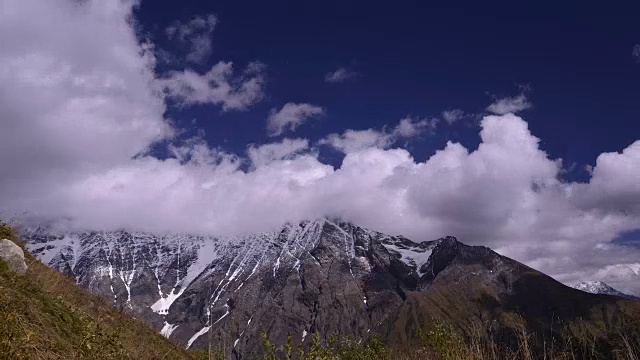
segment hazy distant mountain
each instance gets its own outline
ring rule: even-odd
[[[267,331],[274,342],[282,344],[290,332],[295,342],[309,343],[313,332],[323,337],[338,332],[346,337],[359,338],[378,335],[389,344],[405,345],[417,342],[426,324],[436,321],[447,323],[465,334],[489,323],[494,334],[506,342],[513,340],[513,335],[524,323],[528,330],[547,336],[562,336],[562,327],[549,325],[589,320],[597,330],[624,316],[610,316],[635,303],[610,297],[588,294],[568,287],[541,273],[483,247],[464,245],[452,237],[417,243],[401,236],[390,236],[345,222],[325,219],[285,225],[277,231],[233,237],[206,237],[190,235],[159,235],[124,232],[91,232],[53,233],[45,229],[27,230],[22,234],[29,250],[44,262],[76,279],[78,283],[121,307],[127,308],[166,336],[192,348],[205,347],[210,341],[222,345],[237,358],[254,358],[262,349],[261,333]]]
[[[636,300],[640,300],[640,298],[630,295],[621,292],[611,287],[605,283],[600,281],[584,281],[574,284],[570,286],[574,288],[588,293],[597,294],[603,294],[610,295]]]

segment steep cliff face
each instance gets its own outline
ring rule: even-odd
[[[275,341],[284,340],[290,332],[298,342],[310,341],[310,334],[318,332],[322,335],[338,332],[355,337],[364,337],[386,325],[406,298],[406,293],[428,285],[427,279],[435,273],[428,263],[432,251],[442,240],[415,243],[405,238],[389,236],[339,221],[319,220],[286,225],[274,232],[227,238],[180,235],[157,236],[149,234],[121,232],[94,232],[54,234],[42,229],[27,231],[23,234],[29,250],[50,266],[75,278],[78,283],[113,302],[115,306],[129,308],[164,334],[190,347],[202,347],[211,341],[222,343],[240,353],[252,353],[260,343],[261,331],[268,331]]]
[[[261,333],[266,331],[274,343],[284,343],[289,332],[297,343],[308,343],[315,332],[322,337],[335,333],[354,338],[364,338],[376,334],[391,343],[407,344],[415,339],[428,322],[435,319],[450,323],[465,332],[481,321],[511,319],[514,315],[523,316],[532,330],[549,329],[548,323],[558,317],[587,319],[593,306],[615,306],[616,299],[583,293],[565,286],[548,277],[513,260],[499,255],[487,248],[467,246],[450,237],[417,243],[400,236],[390,236],[348,223],[325,219],[285,225],[278,231],[228,238],[175,235],[159,236],[141,233],[117,232],[91,232],[56,234],[44,229],[25,231],[23,235],[29,250],[47,264],[75,278],[79,284],[136,314],[163,334],[191,348],[202,348],[211,343],[224,347],[238,358],[251,358],[262,349]]]

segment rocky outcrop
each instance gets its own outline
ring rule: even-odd
[[[0,242],[0,260],[4,261],[8,266],[10,270],[19,274],[25,274],[28,268],[25,262],[24,253],[22,249],[17,245],[13,242],[7,239],[2,239]]]

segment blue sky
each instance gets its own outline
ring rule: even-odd
[[[421,2],[374,3],[370,2],[231,2],[123,0],[5,0],[0,15],[0,170],[0,216],[22,224],[54,224],[73,228],[226,235],[273,230],[288,221],[336,216],[368,228],[421,241],[452,234],[466,244],[487,246],[567,283],[582,280],[602,280],[622,291],[640,294],[640,247],[636,247],[640,218],[640,27],[634,17],[639,8],[572,4],[463,4],[427,7]]]
[[[222,113],[216,105],[198,106],[181,111],[171,111],[172,116],[187,128],[194,117],[198,127],[204,129],[208,142],[241,154],[248,143],[269,142],[262,125],[270,109],[290,102],[315,104],[326,109],[326,116],[300,127],[296,135],[313,139],[348,128],[361,129],[393,124],[406,115],[441,118],[441,111],[458,108],[470,114],[481,114],[493,98],[516,95],[524,85],[530,89],[525,93],[534,106],[526,115],[531,131],[543,140],[543,147],[553,158],[564,158],[567,166],[578,165],[566,177],[585,180],[584,165],[593,164],[598,154],[605,151],[618,151],[633,142],[639,133],[640,63],[631,54],[640,34],[636,16],[640,6],[608,8],[594,5],[546,2],[531,4],[458,2],[454,4],[430,6],[422,2],[404,1],[394,3],[374,2],[228,2],[183,1],[176,2],[143,2],[137,14],[143,31],[159,43],[166,41],[165,29],[177,20],[184,22],[204,14],[214,14],[218,20],[212,33],[212,55],[199,66],[202,71],[221,60],[230,60],[239,66],[257,60],[266,64],[268,81],[265,99],[246,111]],[[468,127],[468,122],[476,125],[479,119],[473,116],[452,126],[440,126],[437,132],[411,143],[412,154],[422,161],[451,138],[473,147],[479,142],[476,129]],[[344,67],[358,73],[356,77],[342,83],[324,82],[325,73]]]

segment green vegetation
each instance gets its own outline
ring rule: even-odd
[[[4,223],[0,222],[0,239],[12,239],[14,236],[12,231],[9,225]]]
[[[281,347],[280,352],[270,341],[267,333],[263,333],[264,349],[263,360],[291,359],[310,360],[386,360],[392,359],[391,353],[385,348],[381,340],[377,337],[373,337],[365,341],[357,341],[349,339],[345,339],[339,340],[339,335],[331,335],[325,344],[322,344],[320,337],[317,333],[312,336],[311,341],[306,349],[299,344],[293,344],[291,335],[288,336],[287,343]]]

